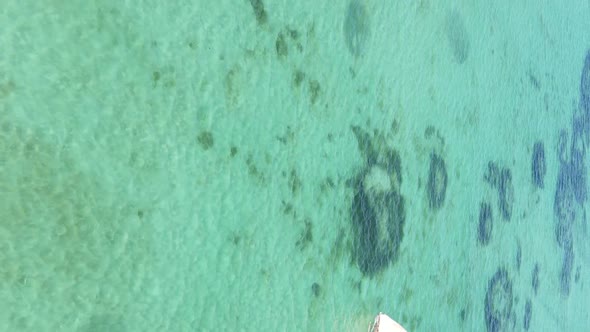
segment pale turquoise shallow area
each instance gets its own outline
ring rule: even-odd
[[[364,331],[378,312],[386,312],[411,331],[486,331],[486,291],[497,270],[506,271],[512,288],[511,299],[497,299],[499,308],[511,301],[499,330],[543,330],[584,331],[590,324],[590,236],[586,218],[587,200],[567,205],[573,216],[567,228],[573,245],[566,250],[555,234],[558,223],[554,203],[561,164],[559,150],[561,130],[571,143],[572,119],[582,112],[580,82],[590,43],[590,2],[526,1],[485,4],[462,1],[452,7],[435,1],[256,1],[57,1],[5,0],[0,11],[0,331]],[[353,253],[356,243],[352,217],[355,178],[366,168],[366,158],[352,128],[361,128],[382,145],[400,153],[402,181],[398,189],[405,199],[405,226],[396,260],[374,275],[363,275]],[[490,161],[511,170],[514,191],[511,221],[500,219],[497,190],[484,179]],[[449,178],[441,208],[431,209],[427,195],[430,155],[434,152],[443,157]],[[543,189],[532,183],[531,161],[535,141],[544,142],[546,167]],[[477,241],[480,203],[490,202],[494,216],[490,242]],[[567,292],[563,285],[563,262],[571,265]],[[588,175],[589,159],[584,159],[581,174]]]

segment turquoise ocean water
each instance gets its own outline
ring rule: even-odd
[[[587,222],[590,127],[590,2],[528,1],[474,2],[350,0],[340,1],[78,1],[2,0],[0,12],[0,331],[364,331],[377,313],[385,312],[411,331],[586,331],[590,325],[590,232]]]

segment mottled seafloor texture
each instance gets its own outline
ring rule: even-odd
[[[365,331],[379,311],[388,314],[410,331],[585,331],[589,325],[590,233],[588,222],[588,179],[590,168],[590,3],[586,0],[529,2],[503,0],[466,2],[357,0],[245,1],[57,1],[3,0],[0,15],[0,331]]]

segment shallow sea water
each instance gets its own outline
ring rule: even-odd
[[[400,3],[374,0],[275,2],[262,0],[205,2],[109,1],[40,2],[7,0],[0,11],[0,295],[0,331],[213,331],[217,330],[364,331],[378,312],[385,312],[411,331],[454,330],[583,330],[588,324],[590,265],[586,191],[589,163],[586,153],[590,135],[585,78],[590,47],[590,5],[587,1],[531,3],[500,3],[452,7],[428,1]],[[405,201],[403,234],[399,238],[397,254],[364,276],[356,260],[364,233],[353,225],[354,213],[380,214],[372,210],[352,211],[359,176],[387,150],[399,153],[401,174],[390,184]],[[444,181],[435,184],[441,200],[433,210],[428,192],[429,166],[433,153],[444,161]],[[543,188],[534,185],[532,164],[533,148],[538,141],[544,146]],[[492,228],[478,227],[481,204],[490,205]],[[560,166],[569,171],[566,182],[558,182]],[[510,217],[503,219],[501,209],[510,204]],[[483,242],[479,229],[490,229]],[[497,166],[499,176],[490,170],[490,162]],[[354,136],[359,127],[366,136]]]

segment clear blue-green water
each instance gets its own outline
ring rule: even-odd
[[[440,4],[434,1],[185,1],[4,1],[0,13],[0,331],[364,331],[380,310],[397,320],[409,331],[585,331],[589,325],[590,236],[587,222],[590,126],[590,2],[545,1]]]

